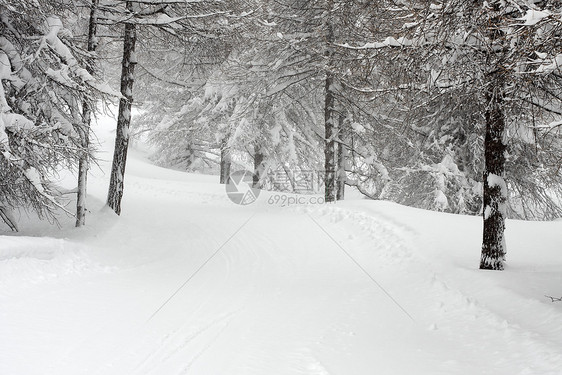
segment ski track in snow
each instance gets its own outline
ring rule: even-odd
[[[522,362],[527,364],[521,368],[520,374],[561,374],[562,354],[560,350],[562,346],[560,311],[554,306],[540,316],[527,314],[531,318],[524,321],[510,322],[503,313],[481,303],[471,293],[479,289],[464,291],[461,285],[449,285],[448,277],[443,270],[436,271],[435,260],[417,256],[414,241],[419,241],[419,234],[408,226],[376,215],[336,208],[329,208],[324,210],[327,220],[335,224],[345,220],[351,222],[341,234],[342,239],[347,232],[348,239],[354,238],[349,233],[358,228],[375,244],[373,251],[379,263],[381,259],[386,260],[379,269],[384,275],[384,268],[392,266],[393,272],[404,270],[404,278],[412,281],[404,284],[419,285],[412,289],[419,293],[411,294],[407,301],[415,301],[415,294],[423,296],[419,304],[431,302],[434,306],[427,309],[414,309],[425,313],[415,318],[433,322],[426,327],[431,331],[444,331],[451,345],[473,335],[477,332],[484,342],[494,342],[497,349],[494,353],[498,358],[492,373],[510,373],[509,364],[515,362]],[[472,353],[474,363],[487,356],[488,346],[475,346],[471,343],[458,348],[460,358],[467,355],[460,350]],[[525,309],[528,304],[538,304],[535,299],[522,300],[512,292],[513,302],[507,309]],[[379,240],[387,241],[393,246],[379,246]],[[450,365],[459,365],[459,361],[451,360]],[[463,373],[462,366],[456,366],[458,373]],[[372,259],[367,260],[367,264],[375,264]],[[470,275],[476,271],[467,271]]]
[[[136,374],[140,375],[221,374],[235,375],[268,374],[350,375],[383,374],[560,374],[562,338],[560,309],[501,287],[522,276],[516,272],[482,273],[420,250],[436,245],[401,219],[350,206],[307,206],[281,209],[258,202],[249,208],[230,205],[221,188],[204,182],[193,183],[181,173],[159,169],[132,159],[132,174],[127,176],[123,215],[118,220],[102,212],[95,215],[90,229],[67,233],[71,239],[2,237],[0,263],[0,335],[9,338],[0,344],[0,374],[21,375]],[[105,187],[99,178],[91,190],[102,192]],[[494,300],[495,293],[504,296],[499,303]],[[32,304],[37,311],[27,311]]]

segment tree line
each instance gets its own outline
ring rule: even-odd
[[[304,175],[314,170],[327,203],[344,199],[346,187],[352,186],[370,199],[386,199],[418,207],[456,213],[479,214],[484,218],[480,269],[502,269],[506,253],[504,231],[506,218],[549,219],[562,216],[561,150],[562,142],[561,72],[562,54],[562,4],[557,1],[464,1],[396,0],[392,1],[292,0],[148,0],[18,1],[0,0],[0,76],[2,80],[0,135],[0,218],[14,230],[18,229],[10,211],[24,207],[52,220],[56,209],[65,209],[64,194],[49,178],[61,165],[78,171],[76,225],[85,225],[87,171],[93,160],[90,122],[101,100],[119,100],[115,149],[107,203],[118,215],[121,211],[128,146],[132,136],[141,137],[156,146],[155,161],[163,165],[190,171],[218,173],[220,182],[227,184],[231,169],[246,168],[255,172],[254,184],[262,188],[298,191]],[[116,77],[121,87],[111,89],[103,77]],[[132,123],[131,111],[135,102],[141,113]],[[120,55],[120,71],[117,65],[112,55]]]

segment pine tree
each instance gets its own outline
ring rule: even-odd
[[[105,16],[108,22],[125,23],[125,32],[122,67],[121,82],[122,97],[119,112],[111,180],[108,195],[107,203],[117,214],[121,214],[121,201],[123,194],[126,161],[130,135],[131,109],[133,98],[133,83],[135,78],[134,67],[138,62],[137,53],[134,48],[137,41],[137,33],[140,37],[139,42],[143,43],[144,30],[150,30],[149,34],[159,36],[165,43],[184,45],[188,51],[191,44],[201,44],[201,40],[213,40],[220,37],[221,26],[219,20],[228,23],[228,15],[234,19],[238,18],[234,10],[237,3],[228,4],[212,1],[187,2],[183,3],[172,0],[166,0],[155,3],[136,0],[126,0],[124,9],[114,8]],[[183,56],[188,61],[190,56]]]
[[[42,218],[55,220],[57,210],[67,211],[60,189],[48,179],[59,167],[75,168],[81,155],[90,151],[83,149],[79,134],[86,128],[81,116],[84,102],[92,107],[96,96],[112,90],[96,80],[84,67],[85,52],[72,40],[70,31],[64,28],[61,19],[53,14],[62,14],[69,9],[59,2],[31,2],[23,1],[16,4],[1,2],[0,7],[1,22],[0,53],[1,64],[0,78],[2,82],[0,97],[1,116],[0,121],[0,179],[2,183],[0,191],[0,203],[3,218],[12,229],[17,229],[9,211],[13,209],[32,209]]]
[[[526,168],[539,155],[520,151],[519,145],[526,142],[519,132],[532,127],[529,112],[545,121],[552,117],[551,103],[559,102],[557,91],[550,88],[560,79],[554,74],[543,74],[540,63],[555,58],[561,46],[549,44],[550,51],[543,56],[545,31],[553,37],[560,34],[556,10],[540,11],[541,17],[536,18],[538,4],[532,7],[525,3],[481,2],[471,3],[452,1],[435,4],[423,2],[411,3],[409,16],[398,39],[388,38],[383,42],[369,43],[357,48],[374,50],[381,54],[391,50],[404,58],[410,68],[408,86],[394,85],[396,89],[411,88],[403,97],[415,99],[410,107],[417,110],[405,112],[405,116],[414,116],[413,122],[421,124],[408,130],[413,135],[412,150],[419,149],[415,142],[417,132],[423,137],[431,136],[435,143],[428,143],[429,148],[438,145],[444,151],[432,165],[419,164],[418,171],[436,176],[435,203],[444,208],[452,207],[449,195],[445,194],[451,181],[457,181],[459,190],[457,209],[467,209],[462,190],[472,195],[474,191],[467,182],[475,176],[465,172],[468,164],[480,162],[482,172],[484,231],[481,262],[481,268],[502,269],[505,252],[504,229],[509,207],[510,189],[521,191],[518,186],[533,187],[534,192],[542,189],[538,171],[531,167],[524,175],[511,173],[510,160],[519,160],[518,168]],[[467,152],[461,147],[462,141],[476,138],[476,152]],[[539,197],[544,208],[551,209],[550,198]],[[559,147],[558,136],[550,134],[547,138],[555,141],[550,146]],[[552,169],[547,179],[560,179],[560,174]],[[551,185],[549,189],[553,196],[559,195],[560,188]],[[419,179],[412,179],[411,192],[419,187]],[[543,98],[550,90],[550,97],[546,106]],[[401,170],[410,173],[416,171],[410,167]],[[537,195],[529,195],[525,199],[536,199]],[[540,144],[537,138],[530,142]],[[517,205],[510,210],[517,212]],[[485,130],[478,135],[478,129]]]

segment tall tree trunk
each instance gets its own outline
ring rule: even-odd
[[[256,144],[255,143],[254,160],[253,185],[254,188],[261,188],[261,184],[260,182],[264,172],[264,161],[265,157],[260,145]]]
[[[325,131],[325,143],[324,147],[325,161],[324,175],[325,193],[325,202],[332,202],[336,200],[336,143],[334,139],[336,123],[335,118],[336,113],[335,108],[335,100],[336,94],[334,90],[334,75],[332,71],[334,54],[333,45],[335,39],[331,15],[333,8],[333,0],[327,0],[327,14],[326,31],[325,72],[326,76],[325,81],[325,98],[324,109]]]
[[[503,270],[506,251],[504,236],[507,196],[507,186],[504,179],[505,173],[505,155],[506,147],[504,143],[505,131],[505,123],[503,109],[503,79],[498,76],[502,73],[494,73],[495,76],[490,82],[486,95],[489,108],[486,112],[486,132],[484,144],[485,154],[485,168],[483,178],[483,240],[480,264],[480,269]]]
[[[223,138],[221,143],[220,164],[220,184],[228,184],[230,180],[231,161],[230,156],[230,150],[228,145],[228,141],[229,137],[227,136]]]
[[[76,221],[75,225],[78,227],[85,225],[86,209],[87,181],[87,176],[89,168],[89,148],[90,144],[89,135],[91,125],[92,109],[89,102],[85,100],[83,103],[83,127],[79,127],[79,133],[82,150],[82,154],[79,161],[78,174],[77,200]],[[97,45],[96,33],[97,31],[97,9],[99,4],[99,0],[92,0],[91,5],[87,49],[90,52],[95,52]],[[90,74],[94,75],[94,65],[91,63],[87,65],[86,69]]]
[[[119,104],[118,119],[116,133],[116,140],[107,203],[119,216],[121,212],[121,202],[123,194],[125,170],[129,140],[129,130],[131,118],[131,110],[133,98],[132,94],[134,79],[134,69],[136,62],[135,50],[136,38],[136,25],[132,22],[125,24],[124,43],[121,79],[121,91],[122,97]],[[126,6],[128,11],[132,14],[133,10],[133,1],[127,1]]]
[[[506,146],[504,142],[505,132],[504,95],[505,80],[502,56],[505,52],[505,45],[504,34],[499,26],[501,21],[498,15],[491,20],[489,37],[492,48],[489,50],[498,52],[491,52],[492,70],[488,75],[488,85],[486,89],[486,97],[487,107],[485,115],[486,125],[486,132],[484,144],[485,160],[485,168],[483,178],[483,239],[480,264],[480,269],[503,270],[506,251],[504,233],[505,227],[507,196],[507,186],[505,180],[505,156]],[[499,8],[499,3],[495,2],[494,7]],[[497,15],[499,9],[494,9]]]
[[[336,200],[343,200],[345,193],[345,186],[347,178],[346,169],[347,147],[345,143],[346,141],[346,130],[344,129],[345,117],[343,113],[340,113],[339,117],[338,128],[337,156],[337,183]]]
[[[336,143],[334,140],[335,133],[334,118],[334,105],[335,99],[332,90],[333,80],[333,76],[331,73],[327,73],[326,81],[325,104],[324,110],[325,114],[325,143],[324,147],[325,163],[325,176],[324,180],[325,186],[325,202],[332,202],[336,200],[336,189],[335,185],[336,179]]]

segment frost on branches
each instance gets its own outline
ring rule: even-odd
[[[59,167],[74,168],[80,155],[89,151],[81,147],[77,130],[82,126],[81,103],[93,101],[93,92],[105,89],[82,66],[77,56],[80,49],[71,42],[72,36],[57,16],[46,16],[38,9],[23,1],[16,5],[0,3],[0,95],[0,204],[1,218],[14,230],[18,229],[9,211],[16,209],[31,209],[42,218],[55,219],[55,212],[60,209],[67,211],[59,189],[48,179]]]
[[[502,270],[505,253],[504,229],[507,216],[535,219],[550,219],[561,215],[562,188],[559,158],[562,142],[559,122],[562,116],[560,95],[562,51],[562,9],[559,3],[512,1],[421,1],[402,2],[392,10],[398,17],[391,37],[352,43],[343,42],[338,45],[352,52],[359,58],[367,52],[382,58],[392,56],[407,68],[395,68],[396,73],[384,86],[370,90],[377,99],[394,95],[397,109],[386,118],[404,123],[401,140],[395,137],[390,149],[382,153],[389,166],[391,180],[384,195],[391,199],[435,209],[475,213],[482,209],[484,220],[484,233],[480,268]],[[382,137],[388,145],[390,138]]]
[[[205,71],[192,72],[184,71],[174,85],[168,85],[168,90],[174,89],[174,95],[155,95],[150,98],[150,109],[136,121],[144,129],[150,129],[149,138],[158,148],[155,157],[158,163],[191,171],[214,172],[220,167],[222,180],[226,180],[224,173],[232,162],[234,168],[245,168],[271,172],[261,174],[262,178],[257,183],[266,188],[273,188],[277,181],[270,177],[281,175],[291,183],[300,169],[317,171],[322,170],[317,153],[321,139],[319,135],[321,120],[319,90],[304,79],[294,77],[291,66],[297,62],[274,42],[279,37],[273,33],[267,33],[261,42],[254,39],[242,39],[225,50],[218,48],[224,55],[208,57]]]

